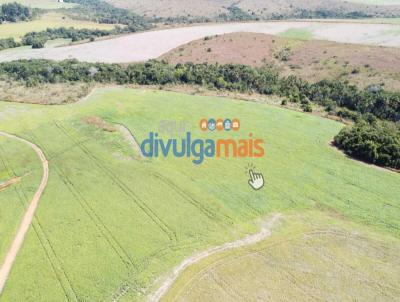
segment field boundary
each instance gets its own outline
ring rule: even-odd
[[[17,232],[3,263],[0,269],[0,295],[1,295],[18,253],[24,241],[27,232],[31,224],[41,196],[46,187],[48,181],[49,171],[48,162],[42,150],[38,146],[31,142],[12,134],[0,131],[0,135],[4,136],[8,138],[14,139],[24,143],[28,145],[35,151],[42,163],[43,171],[41,182],[36,192],[33,197],[29,206],[21,222]]]

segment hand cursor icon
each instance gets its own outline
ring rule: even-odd
[[[261,189],[264,185],[264,179],[262,174],[260,173],[254,173],[252,169],[250,169],[249,172],[250,178],[248,182],[251,187],[255,190],[257,190]]]

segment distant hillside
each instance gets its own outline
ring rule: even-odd
[[[324,79],[336,79],[347,80],[362,88],[371,85],[382,85],[389,90],[400,91],[400,53],[398,48],[358,45],[323,41],[294,39],[257,33],[234,33],[209,37],[195,41],[179,47],[160,57],[174,64],[187,62],[200,63],[204,62],[225,64],[230,63],[243,64],[253,66],[261,66],[267,64],[271,64],[285,74],[295,74],[307,80],[315,82]],[[290,32],[294,36],[302,37],[302,30]]]
[[[198,21],[202,19],[212,21],[217,19],[224,20],[277,19],[292,18],[334,18],[343,17],[347,18],[368,17],[385,17],[400,16],[400,1],[396,0],[386,0],[381,1],[359,0],[348,1],[338,0],[320,0],[316,1],[298,0],[244,0],[240,1],[234,0],[200,0],[196,1],[178,0],[105,0],[118,7],[129,9],[149,18],[154,18],[161,17],[166,19],[171,18],[179,21],[190,20]]]

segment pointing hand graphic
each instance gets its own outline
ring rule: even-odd
[[[249,172],[250,178],[248,182],[251,187],[255,190],[257,190],[261,189],[264,185],[264,179],[262,174],[260,173],[254,173],[252,169],[250,169]]]

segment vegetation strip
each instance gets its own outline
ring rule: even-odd
[[[161,285],[157,290],[149,299],[149,301],[154,302],[160,301],[163,296],[167,293],[169,289],[181,274],[184,271],[190,266],[212,255],[228,250],[245,246],[254,244],[258,242],[263,240],[271,235],[271,229],[277,221],[281,218],[281,214],[279,213],[274,215],[271,219],[264,223],[261,229],[258,233],[251,235],[233,242],[226,243],[226,244],[209,249],[184,260],[178,266],[174,268],[171,274]]]
[[[43,169],[43,174],[41,182],[38,189],[33,197],[29,206],[21,222],[18,230],[10,248],[7,254],[4,262],[0,269],[0,295],[1,295],[17,255],[23,243],[26,234],[32,222],[37,207],[41,196],[47,184],[48,178],[49,173],[48,162],[42,150],[36,145],[24,139],[14,135],[4,132],[0,131],[0,135],[13,139],[20,141],[30,146],[36,152],[42,163]]]

